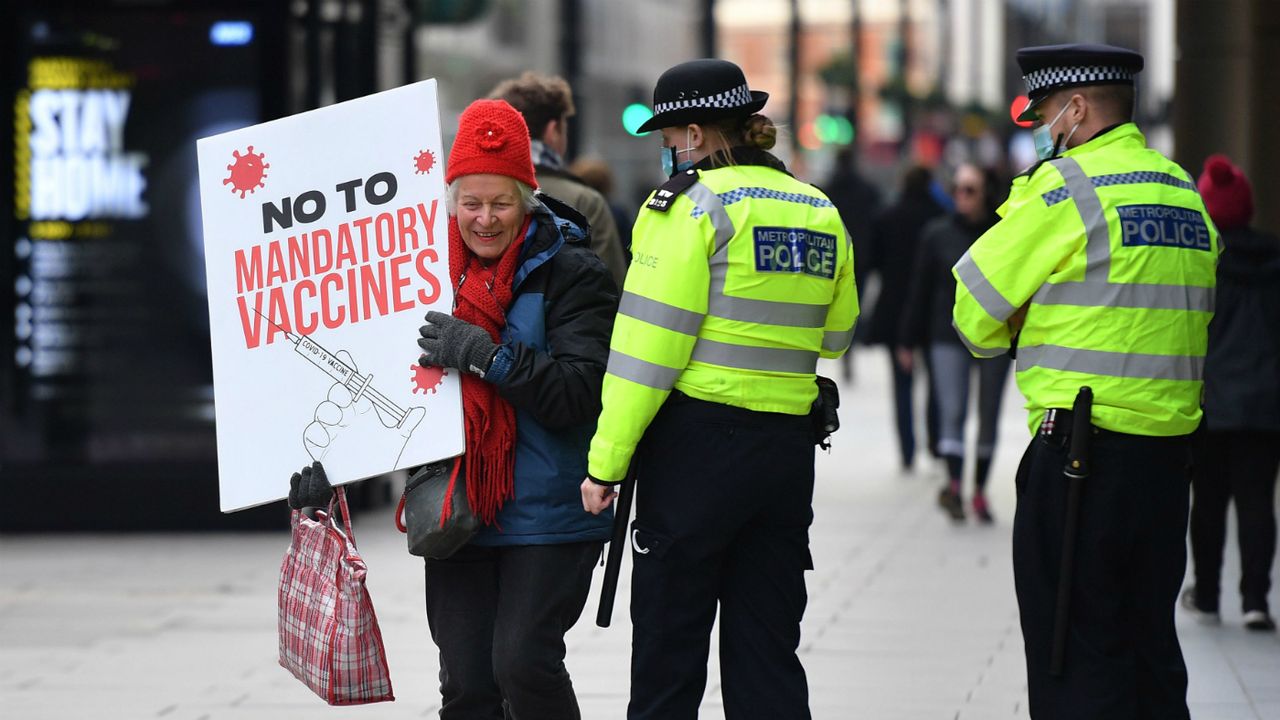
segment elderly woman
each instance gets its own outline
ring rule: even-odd
[[[610,533],[612,518],[583,513],[578,485],[586,470],[587,448],[600,407],[600,394],[618,291],[606,268],[589,248],[589,227],[580,214],[550,197],[537,195],[526,125],[518,112],[501,100],[478,100],[463,112],[447,166],[450,276],[456,293],[453,315],[431,312],[421,330],[422,363],[462,370],[465,446],[462,464],[471,509],[484,527],[450,558],[425,560],[427,616],[433,639],[440,651],[442,720],[515,717],[523,719],[565,720],[581,717],[565,663],[564,634],[577,620],[586,602],[593,568]],[[328,502],[299,497],[295,505],[321,505]]]
[[[521,115],[505,101],[481,99],[464,110],[447,165],[450,275],[456,294],[453,316],[430,312],[420,340],[422,364],[461,369],[466,445],[464,468],[472,510],[485,526],[469,544],[447,560],[426,559],[426,613],[441,660],[442,718],[503,718],[505,705],[515,718],[571,719],[581,717],[565,663],[564,633],[577,621],[587,598],[592,570],[610,531],[611,519],[583,514],[577,485],[586,470],[586,451],[600,407],[600,394],[618,291],[601,261],[589,250],[588,225],[580,214],[548,197],[537,195],[527,129]]]

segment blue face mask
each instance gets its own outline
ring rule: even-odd
[[[1032,133],[1037,155],[1041,160],[1048,160],[1054,158],[1062,145],[1069,141],[1079,127],[1078,123],[1074,126],[1064,140],[1060,134],[1056,142],[1052,133],[1052,128],[1067,110],[1069,105],[1064,105],[1062,109],[1052,121],[1033,129]]]
[[[661,148],[661,160],[664,173],[667,177],[671,177],[678,173],[683,172],[693,167],[694,163],[690,158],[678,163],[676,159],[680,153],[690,154],[693,150],[691,143],[691,130],[687,128],[686,133],[686,148],[680,149],[674,146],[666,146]]]

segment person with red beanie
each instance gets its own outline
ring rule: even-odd
[[[618,295],[610,273],[590,249],[589,223],[571,207],[535,192],[537,187],[526,126],[521,114],[503,100],[477,100],[462,112],[445,173],[449,219],[449,273],[455,292],[453,315],[430,311],[420,332],[421,365],[453,368],[461,373],[465,438],[465,455],[420,470],[434,473],[459,461],[470,508],[483,526],[468,543],[447,559],[425,559],[427,615],[433,640],[440,650],[442,720],[515,717],[524,720],[573,720],[581,716],[565,662],[565,633],[575,624],[585,604],[594,566],[610,533],[612,519],[582,512],[578,484],[585,472],[588,445],[600,407],[601,387]]]
[[[1220,623],[1219,599],[1228,503],[1235,498],[1242,572],[1240,587],[1244,625],[1251,630],[1275,632],[1276,625],[1269,613],[1270,572],[1276,549],[1275,489],[1280,462],[1280,239],[1249,227],[1254,208],[1251,184],[1241,171],[1222,155],[1208,157],[1197,186],[1213,221],[1221,232],[1224,249],[1218,263],[1216,311],[1209,328],[1208,351],[1205,362],[1204,420],[1196,443],[1192,477],[1194,499],[1190,516],[1190,534],[1196,584],[1184,590],[1181,603],[1206,623]]]

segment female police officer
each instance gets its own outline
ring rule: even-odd
[[[679,64],[661,75],[654,92],[655,115],[640,130],[661,130],[663,163],[672,178],[652,195],[635,223],[632,260],[614,329],[598,429],[592,441],[582,494],[585,508],[595,514],[608,506],[635,453],[640,476],[633,540],[632,616],[634,631],[629,718],[694,719],[704,690],[710,634],[719,602],[722,684],[726,717],[809,718],[805,672],[795,653],[807,597],[803,571],[812,568],[808,545],[814,475],[813,435],[808,414],[816,395],[815,368],[819,357],[838,357],[850,344],[857,311],[851,245],[835,207],[819,190],[792,177],[771,153],[776,131],[769,119],[757,114],[768,94],[749,90],[741,69],[730,62],[706,59]]]

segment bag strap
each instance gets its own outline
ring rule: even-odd
[[[342,527],[341,528],[354,547],[356,543],[352,527],[349,510],[344,486],[339,486],[334,488],[334,494],[329,507],[329,516],[333,518],[333,507],[336,502],[341,513]]]
[[[402,533],[407,534],[407,528],[405,514],[405,509],[407,498],[407,493],[426,480],[423,480],[416,484],[407,484],[398,503],[394,517],[395,526]],[[452,461],[450,475],[450,488],[456,479],[460,471],[462,460],[462,456],[456,456]],[[443,527],[443,518],[441,524]]]

